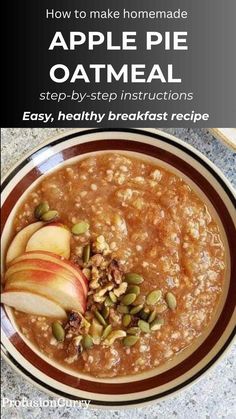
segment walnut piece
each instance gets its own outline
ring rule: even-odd
[[[79,329],[81,324],[81,319],[82,321],[81,315],[77,312],[73,311],[69,313],[68,320],[68,321],[65,327],[65,329],[73,328],[75,329]]]
[[[123,269],[119,263],[116,259],[112,259],[107,269],[107,274],[110,281],[114,281],[117,284],[121,284],[123,275]]]
[[[127,289],[128,285],[126,282],[122,282],[124,283],[121,283],[119,287],[115,289],[114,290],[114,294],[117,296],[115,297],[119,297],[125,293]]]

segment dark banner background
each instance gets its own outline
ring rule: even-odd
[[[103,120],[101,126],[176,126],[206,126],[236,126],[236,0],[148,0],[144,1],[138,0],[121,1],[109,0],[97,1],[71,0],[66,2],[62,0],[24,0],[12,2],[8,1],[4,5],[2,37],[4,59],[2,61],[2,96],[3,100],[2,127],[52,126],[71,127],[98,126],[92,121],[57,121],[56,117],[59,110],[65,113],[78,113],[83,111],[108,112],[119,112],[134,113],[139,111],[162,112],[197,112],[210,114],[209,121],[194,124],[186,121],[172,122],[114,122]],[[136,51],[106,51],[104,46],[88,52],[85,45],[76,51],[64,51],[58,49],[47,51],[55,31],[62,31],[65,36],[71,31],[79,31],[86,32],[90,30],[103,32],[112,31],[119,38],[121,31],[137,31],[137,46],[142,45],[146,31],[188,31],[189,51],[165,51],[159,47],[150,51],[140,48]],[[110,63],[116,68],[125,63],[145,63],[149,69],[155,62],[165,68],[167,64],[173,63],[176,73],[183,78],[182,84],[165,84],[155,81],[151,84],[123,84],[119,82],[108,84],[103,80],[101,84],[86,84],[82,82],[57,84],[50,81],[49,72],[51,65],[62,63],[73,69],[81,62],[86,68],[90,63]],[[114,91],[118,93],[125,90],[130,92],[134,91],[157,92],[161,91],[194,92],[194,101],[168,101],[96,102],[87,101],[80,103],[68,101],[59,103],[52,101],[38,101],[39,93],[45,91],[70,93],[74,89],[79,92]],[[188,11],[189,17],[183,20],[146,19],[142,20],[79,20],[72,19],[68,20],[58,19],[50,20],[45,18],[45,9],[66,10],[104,10],[108,8],[119,10],[125,8],[129,10],[173,10],[180,8]],[[52,113],[55,117],[53,122],[47,124],[37,121],[21,121],[24,110],[36,113]]]

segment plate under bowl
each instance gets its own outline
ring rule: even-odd
[[[221,172],[205,157],[195,149],[182,141],[162,132],[128,129],[93,129],[95,130],[76,131],[59,136],[40,146],[16,165],[3,181],[2,190],[2,259],[12,235],[12,219],[25,194],[49,172],[92,153],[115,151],[136,155],[144,159],[151,159],[185,178],[205,201],[218,220],[222,233],[227,255],[227,264],[224,291],[214,318],[210,326],[196,342],[162,367],[137,375],[111,379],[96,379],[62,367],[44,356],[22,335],[14,321],[11,310],[1,306],[2,328],[2,352],[7,361],[20,373],[44,390],[58,396],[77,400],[84,399],[91,400],[91,406],[113,408],[143,404],[172,394],[193,382],[215,363],[232,341],[235,331],[236,260],[233,254],[236,248],[235,194],[229,183]]]

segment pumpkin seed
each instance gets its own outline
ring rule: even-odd
[[[132,346],[137,343],[138,339],[139,341],[139,336],[129,335],[131,336],[126,336],[123,340],[123,344],[128,347]]]
[[[57,218],[58,218],[59,214],[58,211],[54,210],[50,210],[42,214],[41,219],[43,221],[51,221]]]
[[[43,214],[49,211],[49,206],[48,202],[44,201],[46,202],[41,202],[35,209],[34,214],[35,218],[40,220]]]
[[[73,225],[73,226],[71,230],[74,235],[78,235],[86,233],[89,229],[89,227],[90,227],[88,223],[84,221],[82,221],[78,223]]]
[[[112,331],[107,337],[105,341],[104,339],[104,344],[110,346],[113,344],[116,339],[122,338],[126,336],[126,332],[122,330],[114,330],[116,331]]]
[[[164,319],[160,318],[158,318],[154,320],[150,325],[150,329],[153,331],[159,330],[164,323]]]
[[[56,321],[52,323],[52,333],[54,337],[55,337],[57,341],[64,341],[65,335],[65,331],[63,327],[59,321]]]
[[[109,296],[107,296],[105,300],[104,305],[107,307],[113,306],[114,304],[111,300]]]
[[[110,311],[109,307],[105,306],[104,306],[102,310],[102,317],[103,315],[104,319],[107,319],[109,317],[109,313]]]
[[[129,314],[125,314],[122,319],[122,325],[125,327],[127,327],[130,323],[132,319],[131,315]]]
[[[159,304],[156,306],[156,310],[158,314],[160,314],[167,310],[168,308],[167,303],[166,305],[166,301],[165,303]]]
[[[117,311],[122,314],[128,314],[129,312],[129,308],[127,306],[123,305],[118,305],[117,307]]]
[[[150,309],[146,308],[142,309],[139,313],[139,317],[143,320],[146,321],[148,318],[150,314]]]
[[[127,331],[128,334],[135,335],[139,335],[140,333],[140,328],[138,327],[130,327]]]
[[[147,295],[146,299],[146,303],[149,305],[155,305],[160,299],[162,295],[162,294],[161,290],[155,290],[151,292]]]
[[[142,276],[136,273],[126,273],[125,275],[125,279],[128,284],[137,285],[141,284],[143,281],[144,280]]]
[[[95,316],[100,323],[104,326],[107,326],[107,324],[104,318],[98,310],[95,310],[94,312]]]
[[[106,339],[109,334],[110,334],[112,330],[112,326],[110,324],[104,329],[101,339],[102,337],[102,340]]]
[[[83,335],[82,344],[82,345],[84,349],[88,349],[93,346],[93,340],[91,336],[89,335],[85,335],[84,337]]]
[[[149,322],[147,323],[151,323],[155,320],[157,313],[155,308],[154,310],[152,310],[149,316],[147,321]]]
[[[139,306],[135,306],[131,308],[130,313],[131,314],[133,315],[138,313],[142,310],[143,306],[144,305],[137,305]]]
[[[134,306],[138,305],[142,305],[140,304],[144,305],[145,301],[145,296],[140,294],[141,295],[138,295],[135,301],[134,301],[132,305]]]
[[[110,291],[109,294],[109,296],[112,302],[115,303],[117,302],[117,298],[113,291]]]
[[[169,308],[169,309],[174,310],[177,306],[177,302],[175,297],[173,293],[169,292],[168,292],[165,297],[166,302]]]
[[[89,332],[93,339],[94,344],[100,344],[101,338],[103,331],[103,327],[100,323],[96,318],[93,318],[91,326],[89,330]]]
[[[81,326],[85,331],[86,334],[89,329],[91,325],[90,322],[87,321],[84,316],[80,313],[79,314],[81,318]]]
[[[138,296],[140,293],[140,287],[136,285],[132,285],[128,287],[127,292],[130,293],[134,293]]]
[[[85,330],[86,334],[89,329],[91,325],[90,322],[87,321],[84,316],[80,313],[79,314],[81,318],[81,327]]]
[[[88,263],[88,262],[90,258],[91,248],[90,244],[88,244],[83,248],[83,252],[82,257],[83,261],[85,264]]]
[[[150,331],[150,328],[149,323],[143,320],[139,320],[138,322],[138,326],[142,332],[147,333],[151,332]]]
[[[131,304],[135,301],[136,297],[137,297],[135,293],[130,293],[125,295],[121,298],[121,302],[122,304],[127,306]]]

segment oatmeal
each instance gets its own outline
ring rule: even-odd
[[[78,269],[84,279],[78,286],[78,295],[83,295],[79,308],[68,290],[62,308],[66,313],[67,318],[59,319],[15,310],[15,318],[21,330],[44,354],[75,370],[101,377],[110,377],[138,373],[163,364],[195,341],[207,328],[216,309],[222,290],[224,275],[224,248],[217,223],[212,217],[206,205],[184,180],[172,173],[151,163],[120,154],[110,153],[87,158],[73,165],[65,167],[43,178],[41,182],[28,196],[16,215],[14,222],[15,233],[36,222],[46,225],[37,227],[38,242],[31,236],[26,247],[33,260],[27,262],[29,267],[38,256],[37,250],[45,254],[45,260],[40,262],[39,272],[44,272],[46,281],[53,280],[49,263],[51,247],[55,236],[52,230],[47,240],[48,248],[38,246],[45,238],[47,226],[64,228],[64,239],[57,242],[57,258],[64,262],[62,275],[72,287],[73,270]],[[16,273],[12,261],[9,266],[6,284],[13,284],[11,290],[19,289],[21,283],[20,278],[21,266]],[[28,288],[24,287],[24,292],[35,291],[32,284],[37,282],[38,271],[30,278]],[[60,296],[56,289],[55,295],[46,296],[59,305]],[[43,286],[39,285],[38,294],[45,296]],[[67,258],[70,262],[70,272],[66,271]],[[16,262],[22,264],[23,255]]]

